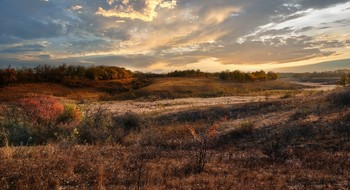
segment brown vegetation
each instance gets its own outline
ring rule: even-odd
[[[315,93],[308,95],[231,106],[186,110],[166,115],[138,115],[132,114],[116,115],[103,109],[78,108],[67,105],[61,117],[55,118],[38,115],[36,119],[27,116],[23,118],[33,122],[45,118],[59,123],[53,126],[51,122],[44,122],[43,127],[62,127],[62,123],[73,123],[74,128],[64,128],[70,132],[55,131],[58,138],[49,137],[50,141],[41,142],[42,146],[26,146],[12,147],[18,139],[8,138],[11,132],[5,127],[10,121],[2,119],[0,136],[4,147],[0,149],[0,189],[346,189],[350,188],[348,168],[350,167],[349,157],[350,145],[350,112],[347,100],[349,89],[342,89],[338,92],[322,93]],[[24,101],[28,107],[39,102],[33,101]],[[19,122],[24,128],[33,129],[25,122]],[[16,109],[21,108],[22,104],[18,104]],[[15,112],[8,113],[16,116]],[[188,129],[189,125],[193,134]]]

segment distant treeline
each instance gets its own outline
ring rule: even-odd
[[[175,71],[169,73],[164,76],[173,77],[218,77],[223,80],[233,81],[238,82],[246,82],[257,81],[272,80],[276,80],[278,77],[277,73],[271,72],[266,73],[266,72],[262,70],[254,72],[243,72],[238,70],[232,71],[227,70],[222,72],[216,73],[203,72],[199,70],[187,70],[179,71],[175,70]]]
[[[295,78],[299,79],[316,78],[328,78],[335,77],[333,78],[341,77],[342,75],[350,73],[350,70],[346,69],[341,69],[343,70],[330,71],[318,72],[314,72],[296,73],[279,73],[280,77],[283,78]]]
[[[272,72],[267,73],[263,70],[254,72],[243,72],[238,70],[232,71],[227,70],[222,72],[213,73],[205,72],[198,70],[184,70],[180,71],[176,70],[165,74],[145,73],[139,72],[138,71],[134,72],[121,67],[111,66],[92,66],[88,67],[80,66],[75,66],[63,64],[63,65],[56,67],[46,65],[42,65],[32,68],[18,68],[16,69],[9,67],[5,69],[0,69],[0,85],[4,85],[16,82],[54,82],[58,83],[67,81],[68,80],[110,80],[117,79],[140,78],[170,77],[217,77],[223,80],[239,82],[247,82],[269,80],[275,80],[279,77],[276,73]]]
[[[172,72],[167,73],[166,76],[171,77],[204,77],[215,76],[215,74],[214,73],[204,72],[203,72],[198,69],[196,70],[184,70],[180,71],[176,70]]]
[[[271,71],[267,73],[266,72],[262,70],[254,72],[244,72],[237,70],[233,71],[224,71],[220,73],[219,74],[219,78],[223,80],[227,80],[239,82],[247,82],[260,81],[271,80],[275,80],[279,77],[278,76],[275,72],[271,72]]]
[[[0,69],[0,85],[5,85],[14,82],[62,82],[67,79],[90,80],[101,80],[124,79],[130,78],[134,75],[130,70],[126,70],[125,68],[110,66],[92,66],[88,67],[78,66],[68,66],[64,64],[57,67],[52,67],[48,65],[44,65],[38,66],[34,68],[24,68],[16,69],[9,67],[5,69]]]

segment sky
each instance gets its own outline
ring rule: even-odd
[[[0,67],[29,67],[41,64],[49,64],[56,65],[64,63],[75,65],[112,65],[145,72],[166,72],[174,70],[197,69],[204,71],[215,72],[228,69],[232,70],[253,71],[257,70],[294,71],[309,71],[334,70],[344,68],[350,68],[350,0],[163,0],[0,0]]]

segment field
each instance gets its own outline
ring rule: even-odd
[[[61,128],[51,136],[45,133],[39,133],[46,136],[45,142],[29,144],[34,146],[13,146],[17,141],[9,136],[2,138],[3,146],[0,151],[0,189],[349,189],[350,145],[350,101],[350,88],[336,88],[338,89],[313,88],[280,80],[249,83],[231,83],[209,78],[158,78],[147,86],[128,92],[117,93],[104,90],[101,86],[87,85],[77,88],[45,83],[13,85],[3,88],[0,95],[3,109],[11,108],[11,102],[35,93],[55,96],[59,102],[77,105],[82,115],[79,122],[57,123],[53,126]],[[2,115],[3,120],[17,118],[21,115],[9,111]],[[33,121],[36,127],[46,127]],[[133,94],[132,99],[127,97]]]
[[[139,81],[130,79],[126,80],[94,81],[70,81],[66,84],[56,83],[34,83],[14,84],[0,89],[0,102],[8,102],[32,94],[39,94],[50,95],[70,100],[80,101],[119,100],[153,100],[196,97],[200,97],[205,98],[209,97],[232,96],[236,95],[240,96],[255,95],[266,95],[266,91],[269,91],[269,94],[280,94],[280,89],[284,93],[288,90],[297,90],[307,87],[302,85],[280,80],[274,81],[266,81],[251,83],[237,83],[224,81],[214,78],[207,78],[185,77],[171,78],[167,78],[158,78]],[[133,81],[136,81],[137,87],[133,87]]]

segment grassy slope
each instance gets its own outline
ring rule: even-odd
[[[197,97],[213,97],[235,95],[262,95],[265,90],[275,90],[273,91],[283,90],[300,89],[304,87],[304,86],[283,81],[278,80],[276,81],[268,81],[248,83],[238,83],[227,81],[223,81],[219,79],[213,78],[189,78],[159,78],[154,80],[153,84],[143,88],[117,96],[117,98],[146,98],[157,99]]]
[[[334,104],[327,99],[328,94],[310,94],[310,96],[300,97],[256,103],[252,103],[229,107],[220,107],[203,110],[197,110],[183,111],[168,118],[164,116],[155,119],[155,124],[138,132],[132,133],[126,137],[122,145],[88,146],[67,146],[66,144],[24,148],[4,148],[0,149],[3,153],[0,157],[0,172],[0,185],[0,189],[45,189],[56,188],[81,189],[135,189],[138,183],[145,189],[349,189],[350,145],[350,107],[339,104]],[[192,126],[198,128],[216,123],[224,116],[228,116],[228,120],[220,123],[218,139],[210,147],[204,172],[200,174],[190,172],[194,162],[197,148],[190,134],[187,130],[187,126]],[[254,130],[243,131],[239,128],[243,121],[249,121],[253,124]]]
[[[94,81],[70,81],[69,86],[61,84],[49,83],[38,83],[16,84],[6,87],[0,88],[0,101],[4,102],[16,100],[21,97],[25,96],[32,93],[50,95],[67,98],[73,100],[98,100],[139,99],[145,98],[156,99],[181,98],[192,97],[212,97],[232,95],[257,95],[255,94],[262,95],[264,90],[279,90],[300,89],[304,86],[278,80],[276,81],[271,81],[248,83],[239,83],[229,82],[211,78],[155,78],[153,83],[142,88],[124,93],[122,91],[126,90],[130,87],[132,80]]]
[[[92,100],[96,100],[101,96],[107,93],[99,91],[94,88],[86,87],[79,88],[73,87],[75,88],[65,86],[61,84],[49,83],[28,83],[26,84],[16,84],[9,86],[0,88],[0,102],[6,102],[15,101],[19,98],[27,96],[33,94],[50,95],[60,97],[64,97],[68,99],[77,100],[83,99]]]

